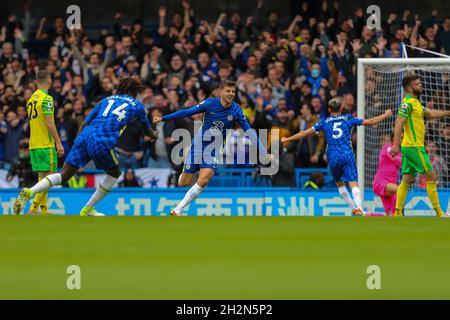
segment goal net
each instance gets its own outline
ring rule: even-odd
[[[419,99],[423,106],[431,109],[450,110],[450,59],[438,58],[427,58],[397,59],[382,58],[378,59],[358,59],[358,117],[370,118],[381,114],[388,109],[393,109],[394,116],[375,126],[370,127],[358,128],[357,160],[360,183],[363,188],[366,210],[370,212],[384,212],[381,199],[372,192],[373,179],[378,169],[378,161],[381,148],[390,138],[401,101],[403,97],[402,80],[405,74],[412,73],[419,75],[424,89]],[[425,148],[438,175],[438,190],[442,207],[444,211],[448,210],[449,202],[450,180],[449,168],[450,160],[450,117],[440,119],[426,120],[425,143]],[[434,211],[431,206],[425,190],[425,179],[418,174],[415,185],[411,187],[405,205],[405,215],[434,215]],[[401,171],[398,178],[401,179]]]

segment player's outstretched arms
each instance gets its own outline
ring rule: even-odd
[[[282,137],[281,139],[281,143],[289,142],[299,140],[309,136],[313,136],[315,133],[315,131],[311,128],[308,129],[303,131],[301,131],[294,135],[286,138],[287,137]]]
[[[369,126],[375,125],[381,122],[387,118],[393,115],[393,113],[391,109],[387,109],[384,114],[368,119],[365,119],[362,125]]]
[[[450,116],[450,111],[448,110],[434,110],[426,108],[424,112],[426,117],[431,119],[442,118]]]
[[[401,137],[403,124],[406,120],[406,118],[401,116],[397,116],[395,123],[394,130],[393,145],[389,153],[390,153],[391,157],[395,157],[399,152],[400,151]]]
[[[183,109],[161,117],[154,117],[153,119],[153,123],[157,123],[161,121],[169,121],[173,120],[186,118],[191,116],[195,114],[202,113],[206,111],[207,104],[206,100],[200,104],[187,109]]]

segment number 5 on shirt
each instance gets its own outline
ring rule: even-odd
[[[342,129],[340,127],[342,123],[343,122],[335,122],[333,125],[333,133],[332,137],[335,139],[340,139],[343,133]],[[335,133],[336,132],[338,133]]]

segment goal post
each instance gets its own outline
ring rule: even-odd
[[[360,58],[357,62],[357,115],[361,118],[370,118],[378,115],[389,109],[393,110],[394,116],[373,127],[367,127],[362,126],[357,129],[357,166],[359,181],[361,188],[363,202],[366,190],[372,190],[372,181],[378,166],[378,158],[381,147],[381,139],[392,132],[399,105],[403,97],[403,90],[401,85],[404,74],[408,72],[415,72],[420,76],[423,86],[423,90],[420,100],[423,106],[431,105],[434,109],[450,110],[450,62],[450,58]],[[427,121],[425,136],[425,142],[439,140],[439,130],[428,131],[431,125],[433,129],[445,127],[449,129],[449,119],[434,120],[431,124]],[[447,144],[440,143],[438,147],[437,154],[442,157],[448,163],[450,156],[450,151]],[[437,177],[443,181],[440,186],[448,190],[449,182],[449,174],[447,169],[444,177]],[[373,208],[365,206],[369,210]]]

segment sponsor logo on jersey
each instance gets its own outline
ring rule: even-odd
[[[408,113],[408,105],[407,103],[403,103],[402,105],[401,103],[401,107],[400,112],[405,113],[405,114]]]
[[[210,129],[211,134],[221,134],[223,130],[224,126],[224,123],[221,121],[215,121],[214,120],[213,125]]]

